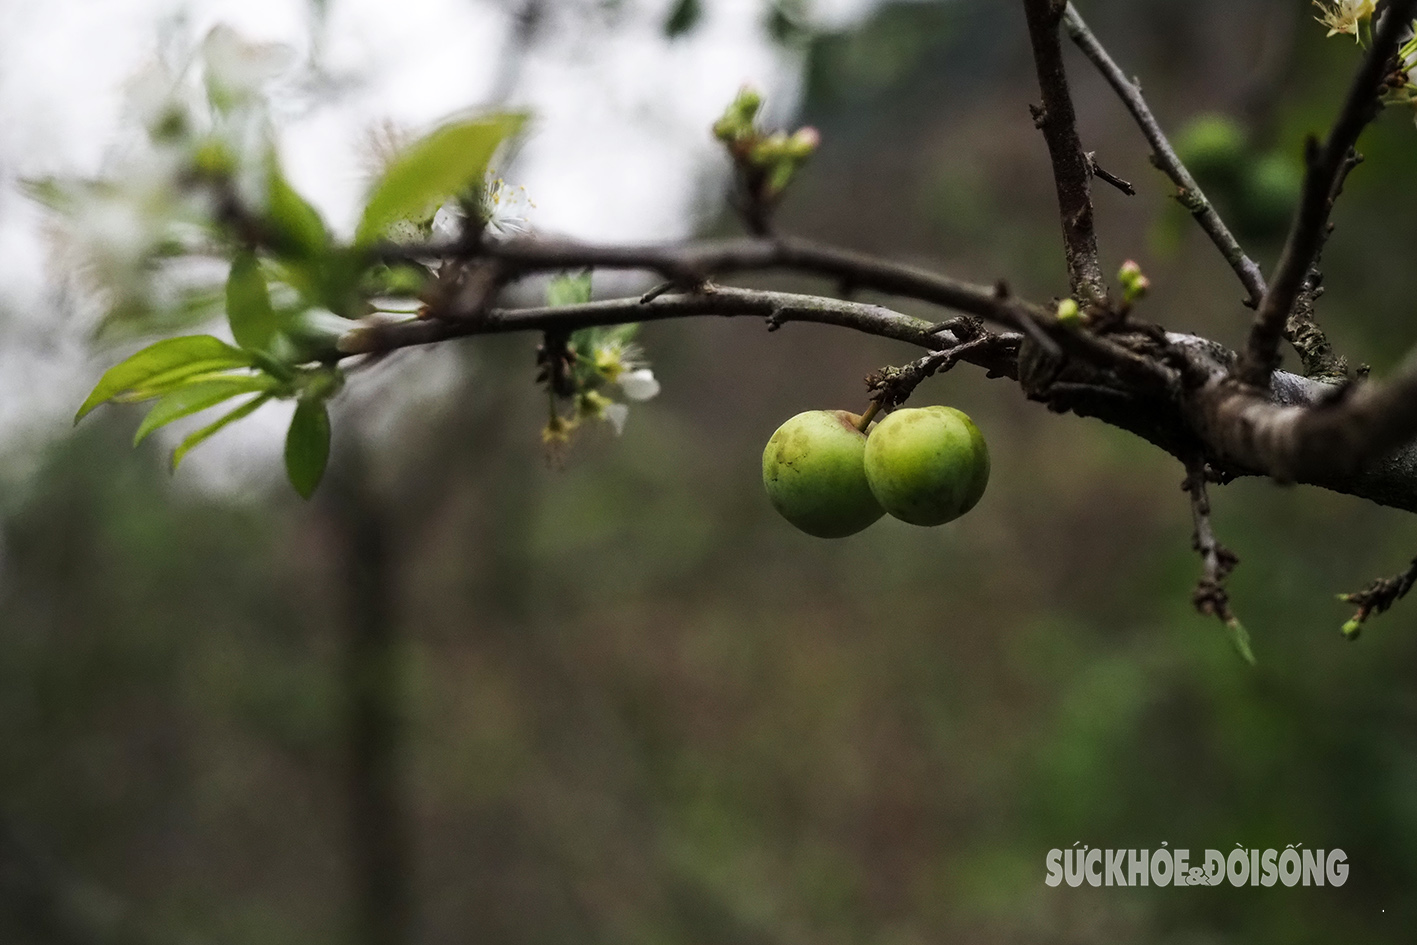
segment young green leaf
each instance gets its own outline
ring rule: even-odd
[[[178,419],[202,411],[241,394],[270,391],[275,384],[275,380],[265,375],[198,381],[171,391],[155,404],[138,427],[133,442],[135,446],[155,430]]]
[[[592,290],[591,275],[588,271],[576,274],[562,273],[549,280],[546,293],[547,305],[556,307],[575,304],[584,304],[591,300]]]
[[[1231,642],[1239,656],[1249,665],[1254,666],[1257,662],[1252,648],[1250,635],[1247,630],[1239,620],[1232,617],[1224,623]]]
[[[285,462],[289,480],[299,494],[306,499],[310,498],[323,476],[329,456],[331,430],[326,405],[320,400],[303,400],[298,403],[289,428],[285,445]]]
[[[208,371],[253,366],[250,354],[208,335],[174,337],[158,342],[139,351],[107,371],[78,410],[75,419],[76,423],[98,406],[116,397],[136,391],[159,378],[169,380],[180,376],[184,370],[192,374]]]
[[[232,410],[211,424],[198,430],[186,437],[173,453],[171,461],[171,469],[175,471],[183,458],[195,447],[228,425],[248,416],[270,399],[272,395],[264,392]]]
[[[401,219],[426,216],[436,210],[436,203],[480,183],[490,160],[499,145],[521,128],[526,116],[515,113],[504,113],[442,126],[410,147],[394,161],[374,187],[356,234],[356,243],[367,244],[380,238],[389,225]]]
[[[217,361],[199,361],[156,375],[129,390],[114,396],[111,400],[121,403],[130,403],[142,401],[165,395],[179,388],[201,381],[228,378],[231,367],[228,363]]]
[[[666,38],[675,39],[689,32],[698,24],[702,17],[703,11],[701,0],[678,0],[670,12],[664,23],[664,31]]]
[[[278,327],[276,315],[271,305],[266,279],[253,252],[243,251],[233,260],[226,287],[227,314],[233,337],[242,348],[255,351],[264,350],[269,344]]]
[[[277,255],[306,259],[316,258],[327,250],[330,242],[328,232],[321,216],[288,182],[272,157],[269,175],[268,208],[268,219],[271,231],[271,248]]]

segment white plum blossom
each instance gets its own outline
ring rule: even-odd
[[[653,398],[660,392],[661,388],[651,369],[643,367],[621,373],[617,380],[626,398],[632,401],[646,401]]]
[[[1375,15],[1376,0],[1312,0],[1320,10],[1320,15],[1316,19],[1324,25],[1329,27],[1329,37],[1341,34],[1350,34],[1360,39],[1360,23]]]
[[[205,77],[209,95],[214,105],[223,108],[244,103],[259,97],[265,85],[290,67],[295,61],[295,52],[290,46],[280,43],[252,43],[247,41],[233,28],[222,24],[210,29],[203,43],[202,54],[206,67]]]
[[[628,418],[629,410],[627,405],[620,403],[610,403],[603,408],[602,415],[603,419],[609,423],[617,436],[622,435]]]

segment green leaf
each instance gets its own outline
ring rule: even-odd
[[[268,213],[271,247],[277,255],[307,259],[318,257],[328,250],[330,243],[328,231],[319,212],[294,189],[285,178],[273,156],[269,174]]]
[[[254,252],[244,251],[237,255],[233,261],[226,287],[227,316],[234,338],[241,347],[253,351],[265,350],[278,327],[276,315],[271,304],[266,280]]]
[[[591,275],[588,271],[577,274],[561,274],[552,278],[548,284],[546,295],[548,305],[557,307],[561,306],[586,303],[591,300],[592,290]]]
[[[127,403],[138,402],[161,396],[196,382],[230,377],[231,364],[220,361],[199,361],[156,375],[138,386],[113,397],[114,402]]]
[[[98,406],[120,395],[135,392],[159,378],[170,380],[181,376],[184,371],[193,374],[209,371],[253,366],[253,360],[249,354],[207,334],[166,339],[143,349],[106,371],[74,417],[76,423]]]
[[[248,416],[270,399],[273,395],[263,393],[229,412],[211,424],[198,430],[186,437],[173,453],[171,461],[171,469],[175,471],[183,458],[195,447],[228,425]]]
[[[285,462],[289,480],[299,494],[306,499],[310,498],[323,476],[329,456],[331,431],[326,405],[320,400],[303,400],[298,403],[289,428],[285,445]]]
[[[1232,617],[1224,622],[1230,640],[1238,655],[1249,665],[1255,666],[1257,662],[1251,644],[1251,639],[1247,630],[1239,620]]]
[[[380,238],[389,225],[401,219],[426,216],[443,200],[481,182],[491,158],[499,145],[522,127],[526,116],[515,113],[504,113],[442,126],[410,147],[394,161],[374,187],[356,234],[356,243],[367,244]]]
[[[275,385],[274,379],[264,375],[198,381],[178,388],[168,393],[159,400],[147,414],[135,433],[133,442],[135,446],[155,430],[178,419],[209,408],[241,394],[268,391]]]
[[[674,39],[689,32],[698,24],[702,17],[703,11],[701,0],[678,0],[664,23],[664,32],[667,38]]]

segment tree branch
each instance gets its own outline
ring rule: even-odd
[[[1057,0],[1023,0],[1043,104],[1033,109],[1035,124],[1043,133],[1052,164],[1064,237],[1066,260],[1073,294],[1082,303],[1102,304],[1106,298],[1106,289],[1098,255],[1090,187],[1091,172],[1089,162],[1078,135],[1074,107],[1071,99],[1058,32],[1065,4]]]
[[[765,318],[770,331],[795,321],[839,326],[936,350],[953,347],[959,340],[936,324],[877,305],[789,293],[719,287],[700,292],[663,294],[643,303],[638,297],[563,306],[490,310],[478,319],[419,319],[389,324],[367,323],[351,330],[338,343],[341,354],[380,354],[406,347],[435,343],[456,337],[524,331],[567,332],[588,327],[702,316]],[[1016,363],[1006,351],[973,348],[963,358],[1010,379],[1016,376]]]
[[[459,255],[496,260],[504,266],[509,278],[539,273],[584,268],[652,271],[667,279],[670,288],[692,289],[717,276],[756,271],[789,270],[835,280],[844,294],[864,289],[922,301],[973,314],[1041,338],[1056,352],[1056,344],[1049,339],[1043,325],[1052,318],[1043,310],[1019,302],[1000,286],[986,286],[958,280],[915,267],[794,238],[754,238],[700,241],[675,244],[590,244],[572,240],[532,237],[500,241],[486,240],[470,252],[453,244],[382,246],[376,254],[386,261],[444,258]],[[439,314],[453,320],[466,314],[455,305]]]
[[[1136,81],[1127,77],[1089,28],[1073,4],[1069,3],[1064,14],[1064,25],[1069,36],[1112,87],[1133,117],[1152,149],[1152,163],[1170,178],[1179,189],[1176,198],[1189,211],[1220,251],[1248,293],[1248,305],[1258,307],[1266,291],[1266,284],[1259,267],[1245,252],[1176,153],[1147,104]]]
[[[1417,513],[1417,447],[1408,442],[1417,431],[1417,360],[1387,383],[1340,386],[1278,371],[1271,378],[1268,394],[1261,394],[1229,377],[1238,356],[1221,345],[1191,336],[1165,335],[1165,356],[1179,364],[1190,386],[1180,389],[1170,380],[1177,371],[1105,337],[1064,330],[1060,335],[1077,343],[1078,357],[1069,370],[1078,372],[1048,402],[1051,407],[1097,418],[1138,435],[1185,461],[1200,450],[1227,476],[1262,475],[1320,486]],[[788,293],[719,287],[704,292],[663,294],[644,304],[636,297],[568,306],[489,310],[476,319],[417,319],[396,323],[365,322],[342,337],[338,349],[345,355],[374,354],[461,337],[521,331],[568,332],[585,327],[703,316],[764,318],[770,329],[795,321],[833,325],[940,351],[964,340],[927,321],[872,304]],[[960,351],[961,359],[985,368],[992,374],[1019,380],[1018,360],[1013,345],[985,345]]]
[[[1380,108],[1379,96],[1400,41],[1409,29],[1417,0],[1391,0],[1374,36],[1373,44],[1354,78],[1343,105],[1328,136],[1322,146],[1311,136],[1306,149],[1306,173],[1301,201],[1274,276],[1258,310],[1238,370],[1240,379],[1253,386],[1264,386],[1266,377],[1276,367],[1279,342],[1294,304],[1323,241],[1334,198],[1351,151],[1361,133]]]
[[[1184,401],[1192,428],[1222,462],[1247,471],[1268,475],[1280,481],[1313,483],[1417,512],[1412,492],[1417,483],[1402,485],[1395,496],[1392,481],[1379,489],[1364,481],[1382,473],[1384,479],[1399,469],[1403,476],[1417,473],[1412,438],[1417,435],[1417,357],[1412,357],[1385,383],[1328,384],[1275,371],[1264,394],[1230,376],[1216,376]]]

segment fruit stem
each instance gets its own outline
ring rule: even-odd
[[[856,427],[860,432],[865,433],[869,425],[881,409],[881,404],[879,400],[872,400],[870,404],[856,425]]]

